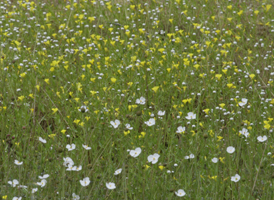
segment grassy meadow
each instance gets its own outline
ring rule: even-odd
[[[274,81],[274,4],[272,0],[147,0],[114,0],[110,1],[88,0],[61,1],[2,0],[0,4],[0,187],[0,199],[8,200],[89,199],[161,200],[182,199],[204,200],[237,199],[274,199]]]

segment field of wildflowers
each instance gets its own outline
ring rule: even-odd
[[[0,4],[0,155],[0,199],[18,200],[23,199],[114,199],[213,199],[274,199],[274,145],[273,141],[274,119],[274,44],[274,13],[272,0],[190,0],[115,0],[109,1],[89,0],[53,1],[19,0],[2,0]]]

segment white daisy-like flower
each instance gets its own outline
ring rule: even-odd
[[[195,158],[194,154],[190,154],[189,158],[191,159]]]
[[[19,184],[18,180],[14,179],[13,181],[8,181],[8,185],[9,184],[13,187],[17,187],[15,186]]]
[[[150,118],[149,121],[144,122],[146,125],[151,126],[155,125],[155,119],[154,118]]]
[[[71,144],[67,144],[66,147],[68,150],[69,151],[71,151],[75,149],[76,147],[76,145],[74,144],[69,145]]]
[[[32,194],[38,191],[38,188],[33,188],[31,192]]]
[[[185,191],[183,189],[180,189],[174,193],[179,197],[182,197],[186,195]]]
[[[114,174],[115,175],[117,175],[121,173],[122,172],[122,168],[118,169],[117,169]]]
[[[116,119],[115,121],[111,121],[110,124],[115,128],[116,128],[120,125],[120,121]]]
[[[129,125],[131,124],[125,124],[126,128],[126,129],[131,130],[134,128]]]
[[[82,147],[87,150],[90,150],[92,148],[87,145],[82,144]]]
[[[75,166],[71,169],[74,171],[81,171],[82,170],[82,166],[81,165],[77,166],[79,167]]]
[[[13,197],[13,199],[11,200],[21,200],[23,198],[21,197]]]
[[[42,187],[44,187],[45,186],[47,182],[46,179],[42,179],[41,182],[37,182],[36,184]]]
[[[214,163],[216,163],[220,160],[218,158],[214,157],[214,159],[213,157],[211,161]]]
[[[258,136],[257,139],[259,142],[265,142],[267,140],[267,136]]]
[[[176,133],[184,133],[185,131],[185,127],[179,126],[177,129]]]
[[[196,114],[192,113],[194,112],[189,112],[187,116],[186,115],[186,119],[191,120],[192,119],[196,119]]]
[[[107,184],[106,182],[106,187],[111,190],[116,188],[116,187],[115,183],[109,182]]]
[[[165,115],[165,111],[158,111],[158,115],[160,116],[164,116]]]
[[[243,135],[247,138],[249,135],[249,133],[247,129],[245,128],[244,128],[240,131],[239,131],[241,135]]]
[[[63,165],[66,167],[70,165],[74,165],[74,164],[73,160],[69,157],[65,157],[67,158],[63,158],[64,162]]]
[[[24,163],[17,160],[16,161],[15,159],[14,164],[18,165],[22,165]]]
[[[139,104],[144,105],[146,103],[146,99],[144,97],[140,97],[140,99],[136,99],[136,104]]]
[[[68,164],[68,166],[66,170],[67,171],[73,171],[74,166],[72,164]]]
[[[49,174],[45,174],[42,176],[38,176],[39,179],[45,179],[49,177]]]
[[[80,196],[75,194],[74,192],[72,195],[72,199],[75,200],[80,200]]]
[[[129,153],[132,157],[138,157],[141,152],[141,148],[137,147],[139,148],[137,148],[134,150],[130,150]]]
[[[236,175],[231,177],[231,181],[236,182],[238,182],[239,181],[241,177],[237,174]]]
[[[227,152],[231,154],[234,153],[235,149],[233,146],[229,146],[228,148],[227,146]]]
[[[85,187],[86,185],[87,187],[90,183],[90,181],[89,177],[87,177],[82,180],[80,180],[80,184]]]
[[[160,156],[160,155],[156,153],[152,155],[149,155],[147,159],[148,159],[148,162],[151,162],[153,164],[157,163]]]
[[[241,102],[239,102],[239,106],[243,107],[243,106],[247,104],[248,99],[244,98],[243,99],[242,97]]]
[[[44,139],[40,137],[39,136],[39,141],[43,143],[46,143],[47,142],[46,139]]]
[[[88,110],[87,106],[81,106],[79,110],[78,108],[78,111],[83,112],[88,112]]]

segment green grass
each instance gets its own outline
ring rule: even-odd
[[[177,199],[178,190],[183,189],[185,193],[182,199],[273,199],[273,162],[274,96],[273,81],[274,73],[273,54],[274,14],[272,1],[205,1],[201,0],[183,1],[94,1],[80,0],[76,3],[63,1],[23,1],[1,2],[0,35],[0,143],[0,198],[5,199],[62,199],[72,199],[74,193],[83,199]],[[68,171],[63,160],[68,157],[73,160],[76,167],[83,166],[80,171]],[[149,161],[148,156],[157,154],[161,157],[154,157],[154,165]],[[91,180],[83,187],[80,181],[87,177]],[[66,146],[74,143],[76,148],[70,152]],[[115,189],[110,189],[105,185],[110,182],[115,184]],[[112,124],[116,119],[121,122],[116,129]],[[232,146],[236,150],[228,154],[227,148]],[[116,169],[122,169],[120,174],[114,175]],[[88,145],[91,149],[85,150],[81,145]],[[191,119],[186,118],[190,112],[194,114]],[[16,179],[19,183],[12,186],[11,182]],[[143,96],[143,103],[135,102]],[[15,159],[24,164],[15,165]],[[142,153],[132,151],[138,147]],[[162,117],[158,111],[166,111]],[[258,136],[267,136],[266,141]],[[38,178],[46,174],[50,177]],[[46,143],[39,141],[40,136]],[[48,182],[41,183],[42,178]],[[32,194],[34,188],[39,189]],[[125,124],[130,124],[131,130]]]

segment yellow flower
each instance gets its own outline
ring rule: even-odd
[[[111,82],[114,83],[115,83],[117,79],[115,78],[111,78]]]
[[[219,81],[222,76],[222,74],[216,74],[215,76]]]
[[[242,15],[243,11],[244,10],[241,10],[237,13],[240,17]]]
[[[65,134],[66,132],[66,130],[64,128],[62,131],[61,129],[61,133]]]
[[[225,105],[226,104],[222,103],[218,105],[223,109],[223,108]]]
[[[58,108],[52,108],[53,114],[55,114],[58,110]]]
[[[249,76],[252,80],[255,76],[255,74],[250,74]]]
[[[57,135],[55,134],[52,134],[48,135],[48,137],[53,138]]]
[[[255,10],[254,13],[256,16],[258,15],[259,11],[257,10]]]
[[[159,167],[160,170],[163,170],[165,167],[161,165]]]
[[[21,101],[23,101],[24,97],[25,96],[21,96],[17,98]]]
[[[49,79],[45,79],[44,81],[48,84],[49,84]]]
[[[208,116],[208,113],[210,109],[205,109],[203,110]]]
[[[5,199],[3,200],[7,199],[7,195],[3,196],[2,195],[2,199]]]
[[[159,86],[156,86],[151,89],[156,93],[159,88]]]

